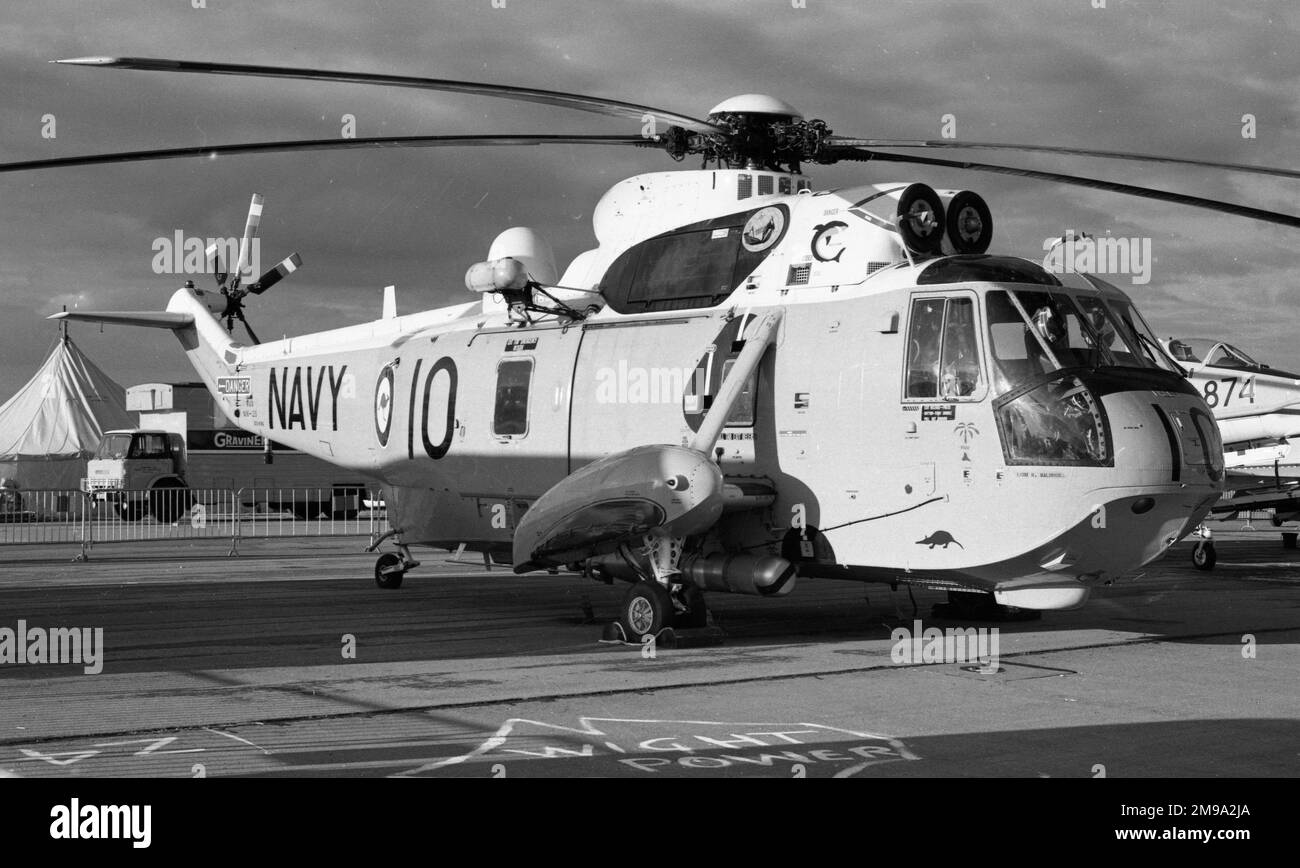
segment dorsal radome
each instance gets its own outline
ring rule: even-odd
[[[789,103],[779,98],[764,94],[743,94],[728,98],[709,111],[710,117],[722,114],[744,114],[773,116],[793,120],[802,120],[803,115]]]

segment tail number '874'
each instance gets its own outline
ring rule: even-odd
[[[1228,406],[1232,400],[1240,377],[1227,377],[1206,380],[1202,387],[1203,397],[1209,407]],[[1248,377],[1241,381],[1241,386],[1235,396],[1239,401],[1244,399],[1253,404],[1255,400],[1255,385],[1253,377]]]
[[[408,457],[414,458],[417,435],[425,453],[431,459],[441,459],[448,453],[457,426],[455,413],[458,373],[454,360],[443,356],[430,366],[426,375],[422,376],[423,360],[416,360],[409,399]]]

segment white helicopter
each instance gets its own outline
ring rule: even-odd
[[[593,211],[596,244],[559,272],[541,236],[522,227],[504,231],[465,276],[473,301],[399,317],[390,294],[375,322],[264,343],[241,344],[230,335],[247,299],[291,271],[292,261],[245,285],[243,254],[229,281],[217,264],[218,291],[178,288],[164,312],[70,312],[56,317],[170,329],[232,422],[244,429],[381,480],[398,550],[379,557],[374,580],[395,589],[416,565],[411,545],[477,549],[511,561],[516,571],[569,567],[602,581],[630,581],[615,631],[633,642],[668,627],[705,624],[704,590],[783,597],[802,579],[837,579],[947,589],[962,615],[1067,608],[1160,555],[1199,524],[1223,491],[1223,447],[1207,404],[1161,350],[1154,334],[1123,291],[1087,275],[1063,281],[1029,260],[988,254],[993,220],[984,199],[968,191],[938,192],[921,183],[887,183],[816,192],[799,167],[846,160],[958,167],[1094,187],[1300,227],[1295,216],[1083,177],[882,151],[956,147],[1049,152],[1179,163],[1297,177],[1300,173],[1174,158],[1037,146],[846,138],[775,98],[752,94],[725,100],[703,120],[634,104],[526,88],[399,76],[141,58],[83,58],[65,62],[104,68],[296,78],[454,91],[529,101],[672,126],[646,135],[415,136],[258,143],[95,155],[0,165],[0,171],[235,153],[347,148],[535,144],[658,147],[677,160],[699,155],[703,169],[637,175],[610,188]],[[262,202],[255,196],[244,246],[252,239]]]
[[[1270,511],[1275,528],[1300,518],[1300,466],[1291,455],[1291,438],[1300,437],[1300,374],[1262,364],[1231,343],[1218,339],[1170,337],[1161,344],[1182,369],[1214,413],[1225,448],[1226,488],[1223,498],[1211,509],[1214,514],[1229,518],[1244,511]],[[1210,530],[1204,526],[1197,529],[1192,559],[1197,569],[1212,570],[1218,560]],[[1290,525],[1281,531],[1285,548],[1296,548],[1299,533]]]

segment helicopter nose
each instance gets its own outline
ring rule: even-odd
[[[1142,564],[1157,558],[1199,524],[1223,491],[1223,451],[1216,426],[1198,395],[1136,390],[1111,393],[1102,398],[1113,437],[1115,484],[1092,492],[1096,504],[1105,504],[1099,523],[1107,526],[1107,544],[1132,550]]]
[[[1104,400],[1114,433],[1116,467],[1141,476],[1148,483],[1220,489],[1224,478],[1223,448],[1216,423],[1199,397],[1195,395],[1133,391],[1108,395]]]

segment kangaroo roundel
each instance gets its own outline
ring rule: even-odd
[[[377,436],[381,446],[387,446],[391,426],[394,383],[393,371],[391,366],[386,366],[381,373],[377,382],[375,393],[375,422]]]

